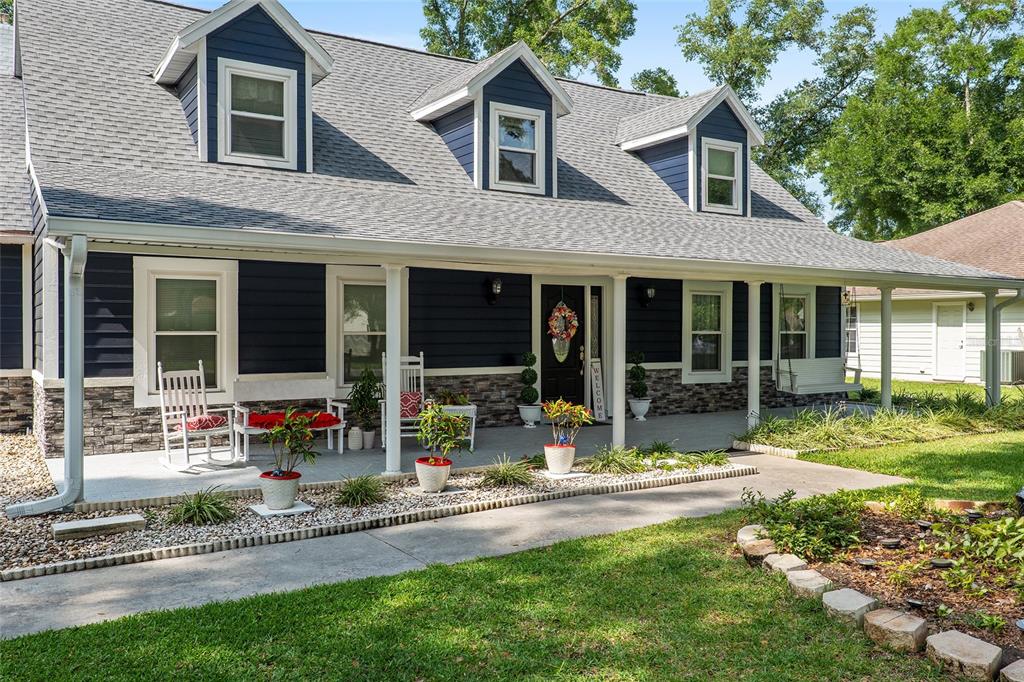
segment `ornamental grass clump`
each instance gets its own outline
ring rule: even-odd
[[[384,483],[376,476],[368,474],[346,479],[342,484],[336,499],[337,503],[349,507],[360,507],[384,502],[386,498]]]
[[[762,493],[745,488],[741,496],[751,522],[761,524],[765,529],[764,534],[774,541],[780,553],[791,553],[809,560],[830,561],[838,551],[860,544],[860,519],[863,509],[863,499],[860,494],[842,491],[827,495],[819,495],[799,500],[795,500],[795,491],[789,490],[774,499],[765,498]]]
[[[606,474],[621,475],[644,472],[648,469],[642,453],[637,448],[626,448],[622,446],[610,447],[604,446],[594,455],[581,461],[580,465],[587,472],[597,474]]]
[[[170,510],[169,521],[174,524],[207,525],[222,523],[233,519],[236,515],[231,506],[229,495],[219,490],[219,486],[213,486],[186,496]]]
[[[512,462],[506,454],[494,460],[491,466],[484,472],[480,483],[481,487],[492,488],[522,486],[528,486],[532,484],[535,477],[526,461]]]

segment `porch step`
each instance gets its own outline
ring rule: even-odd
[[[139,514],[126,514],[115,516],[54,523],[52,527],[54,540],[65,540],[120,533],[145,529],[146,520]]]

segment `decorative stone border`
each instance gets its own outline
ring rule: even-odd
[[[829,616],[857,629],[862,629],[867,637],[877,644],[894,651],[916,653],[924,649],[927,657],[961,679],[977,680],[990,682],[998,677],[1001,681],[1016,682],[1024,671],[1024,661],[1017,661],[1001,669],[1003,654],[1002,648],[956,630],[948,630],[927,636],[927,623],[924,619],[904,611],[880,607],[878,599],[852,589],[839,587],[819,572],[808,569],[796,555],[765,554],[766,549],[775,549],[773,540],[760,538],[765,528],[756,524],[742,527],[737,533],[737,543],[751,565],[762,564],[774,571],[785,574],[790,588],[797,596],[820,600]]]
[[[671,476],[601,484],[493,500],[487,500],[433,508],[393,515],[356,520],[343,523],[326,525],[159,548],[154,548],[116,554],[0,571],[0,582],[9,581],[96,568],[216,552],[255,546],[337,535],[383,527],[400,525],[471,513],[584,495],[610,494],[759,474],[758,468],[748,465],[734,465],[729,469],[715,471],[678,474]],[[306,489],[320,489],[338,485],[340,482],[311,483]],[[245,491],[232,491],[235,496],[242,496]],[[152,498],[173,500],[177,498]]]

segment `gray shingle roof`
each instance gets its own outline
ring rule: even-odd
[[[477,190],[431,126],[413,121],[408,113],[428,83],[443,83],[464,73],[466,62],[319,32],[315,37],[335,59],[335,71],[314,88],[314,174],[199,162],[176,96],[152,82],[150,75],[174,34],[202,15],[196,10],[141,0],[108,0],[99,4],[72,0],[19,0],[24,74],[35,165],[51,215],[331,235],[370,240],[646,256],[945,275],[986,276],[983,271],[837,236],[757,167],[752,168],[753,218],[692,213],[647,165],[614,145],[620,119],[665,104],[665,98],[566,81],[560,82],[575,102],[574,113],[558,119],[558,199]]]
[[[13,75],[14,71],[14,31],[12,25],[0,21],[0,77],[8,77]]]
[[[492,64],[498,61],[508,52],[515,48],[516,43],[478,62],[464,61],[462,70],[451,77],[440,82],[428,86],[408,109],[415,110],[456,92],[465,87],[479,74],[484,72]]]
[[[620,119],[615,139],[616,144],[665,131],[683,125],[707,103],[717,95],[726,86],[721,86],[679,99],[672,99],[659,106]]]
[[[29,184],[25,161],[25,123],[21,81],[9,75],[0,75],[0,131],[4,131],[0,138],[0,232],[23,231],[31,231],[31,214],[29,206]]]

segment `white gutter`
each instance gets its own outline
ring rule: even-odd
[[[83,418],[84,384],[84,274],[87,256],[87,241],[84,235],[73,235],[63,249],[65,258],[65,323],[64,440],[65,446],[64,469],[64,488],[56,495],[40,500],[9,505],[5,510],[8,518],[40,514],[64,508],[82,499],[84,487],[84,425]]]

